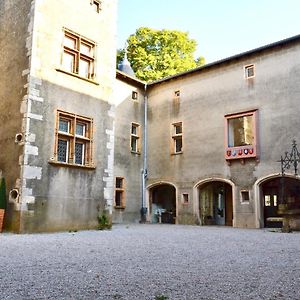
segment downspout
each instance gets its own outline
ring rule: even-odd
[[[142,197],[141,218],[141,223],[145,223],[147,219],[147,214],[146,195],[146,190],[147,172],[147,168],[148,150],[147,152],[148,144],[147,134],[148,128],[147,130],[148,124],[148,120],[147,111],[148,105],[147,86],[147,82],[144,86],[144,125],[143,144],[144,144],[143,151],[143,168],[141,173],[142,179]]]

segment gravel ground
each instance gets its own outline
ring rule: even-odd
[[[26,235],[0,234],[0,262],[1,266],[0,277],[0,299],[91,299],[166,300],[203,299],[207,300],[218,299],[268,299],[273,300],[300,299],[300,233],[282,233],[263,230],[239,229],[223,227],[211,227],[168,225],[115,225],[111,231],[85,231],[74,233],[36,234]]]

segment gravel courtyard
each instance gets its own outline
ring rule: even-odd
[[[282,233],[265,230],[238,229],[232,228],[171,225],[115,225],[111,231],[84,231],[73,233],[37,234],[26,235],[0,234],[0,288],[1,292],[0,299],[120,299],[151,299],[155,300],[214,299],[283,299],[300,299],[300,233]]]

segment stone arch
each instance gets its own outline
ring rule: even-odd
[[[147,186],[146,193],[147,205],[148,209],[147,216],[148,221],[152,223],[169,223],[176,224],[177,222],[178,211],[177,194],[177,187],[173,183],[165,181],[159,181]]]
[[[274,174],[269,174],[258,179],[256,181],[254,185],[255,193],[256,226],[258,228],[262,228],[271,225],[267,223],[267,217],[269,217],[270,221],[274,223],[274,227],[282,227],[276,219],[280,220],[280,216],[275,214],[274,215],[266,216],[266,209],[265,205],[266,205],[265,201],[269,201],[268,199],[265,199],[266,194],[267,184],[273,182],[273,189],[275,192],[272,193],[272,195],[266,195],[271,197],[270,199],[270,205],[273,206],[275,205],[278,206],[277,200],[279,195],[279,181],[282,177],[281,173],[272,173]],[[289,185],[294,185],[292,181],[299,184],[300,189],[300,175],[296,176],[291,174],[285,174],[284,178],[288,179]],[[277,195],[276,193],[277,188]],[[276,198],[273,197],[276,196]]]
[[[216,225],[222,225],[235,226],[234,220],[235,194],[235,184],[231,180],[220,177],[209,177],[211,178],[206,178],[199,181],[194,185],[194,191],[193,195],[194,201],[194,210],[195,214],[198,218],[200,224],[205,225],[215,224]],[[205,201],[203,197],[207,197]]]

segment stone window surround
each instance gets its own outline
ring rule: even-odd
[[[93,136],[94,132],[93,123],[93,119],[88,117],[78,115],[60,110],[56,110],[55,132],[54,155],[49,161],[49,163],[61,166],[85,168],[94,169],[95,167],[93,160]],[[58,160],[58,140],[64,140],[68,142],[67,157],[66,162]],[[82,159],[82,164],[75,163],[75,147],[76,143],[83,144],[84,153]],[[60,119],[68,122],[68,132],[59,130]],[[76,134],[76,125],[77,123],[84,126],[84,136]]]

